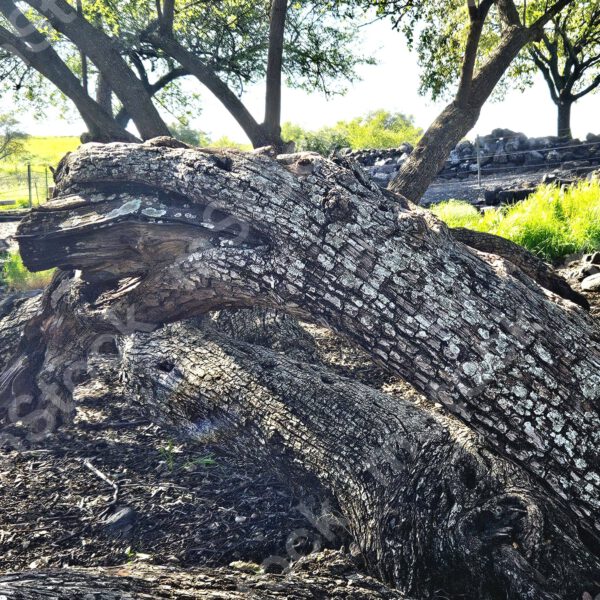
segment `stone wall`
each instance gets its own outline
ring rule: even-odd
[[[482,176],[512,171],[547,171],[556,169],[585,172],[588,168],[600,166],[600,135],[588,134],[584,140],[559,138],[554,136],[529,138],[523,134],[506,129],[494,129],[490,135],[479,137],[479,153]],[[354,158],[366,168],[380,185],[386,186],[413,150],[413,145],[406,143],[397,148],[382,150],[362,150],[353,152],[348,149],[341,152]],[[476,141],[463,140],[456,146],[439,175],[440,179],[458,179],[476,175],[478,170]]]

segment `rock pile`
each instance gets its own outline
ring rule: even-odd
[[[553,136],[529,138],[525,134],[499,128],[493,130],[491,134],[481,137],[476,141],[463,140],[451,151],[450,156],[439,175],[440,178],[449,179],[464,178],[478,174],[478,153],[482,176],[513,171],[534,171],[559,169],[569,171],[584,171],[589,168],[600,165],[600,135],[588,134],[584,140],[561,138]],[[362,150],[353,152],[349,149],[342,150],[341,154],[352,157],[364,166],[379,185],[386,186],[413,150],[413,146],[407,142],[397,148],[381,150]]]
[[[580,283],[581,289],[590,292],[600,292],[600,252],[594,252],[594,253],[584,256],[580,263],[576,264],[576,268],[573,277]]]

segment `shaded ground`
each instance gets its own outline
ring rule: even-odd
[[[96,381],[78,390],[78,415],[75,423],[60,430],[39,448],[19,453],[15,451],[4,452],[0,458],[0,570],[34,569],[44,567],[116,565],[135,560],[142,560],[165,565],[225,565],[237,560],[261,562],[270,555],[286,555],[286,539],[296,529],[311,526],[294,506],[299,500],[269,473],[237,456],[228,455],[225,448],[190,442],[178,443],[168,431],[144,421],[140,414]],[[117,484],[117,501],[113,503],[114,489],[99,473]]]

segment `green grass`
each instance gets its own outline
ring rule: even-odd
[[[30,272],[24,265],[19,252],[13,252],[9,254],[7,261],[3,265],[2,277],[9,288],[16,291],[27,291],[44,288],[50,283],[54,270],[41,271],[36,273]]]
[[[432,207],[432,211],[451,227],[462,227],[492,233],[511,240],[525,247],[534,253],[548,260],[555,260],[572,253],[581,252],[590,252],[600,248],[600,180],[581,182],[565,189],[554,186],[541,186],[535,193],[525,200],[512,206],[490,210],[483,214],[467,202],[451,200]]]
[[[28,206],[29,198],[27,171],[27,163],[32,164],[32,203],[36,205],[46,200],[46,179],[52,185],[52,176],[47,166],[56,167],[61,158],[68,152],[76,149],[81,144],[78,137],[33,137],[26,138],[24,153],[16,157],[10,157],[6,160],[0,162],[0,200],[5,201],[11,200],[14,204],[8,205],[0,204],[0,210],[7,209],[24,208]]]
[[[62,157],[68,152],[74,151],[81,143],[78,137],[72,136],[38,137],[33,136],[26,139],[25,144],[25,155],[17,162],[21,164],[29,162],[33,164],[56,166]]]

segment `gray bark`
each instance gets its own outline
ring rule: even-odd
[[[523,470],[487,450],[484,440],[455,419],[435,414],[400,397],[386,396],[364,385],[343,378],[322,367],[295,361],[266,349],[233,340],[210,327],[175,324],[151,334],[138,334],[124,343],[121,379],[129,393],[157,418],[169,419],[194,436],[217,438],[242,453],[254,453],[264,465],[273,465],[288,480],[302,483],[303,492],[308,495],[313,477],[334,497],[371,573],[407,593],[423,599],[442,589],[451,597],[465,595],[479,599],[492,598],[499,590],[509,598],[567,598],[593,588],[600,564],[577,530],[577,519],[548,497]]]
[[[33,398],[26,408],[39,411],[49,407],[42,390],[54,385],[53,398],[70,407],[66,375],[102,334],[117,336],[227,307],[270,307],[326,325],[360,346],[381,366],[401,376],[483,436],[496,455],[481,447],[486,459],[465,458],[462,442],[445,447],[437,433],[429,455],[429,438],[418,438],[428,421],[411,420],[398,400],[389,401],[346,383],[330,392],[302,376],[304,369],[275,361],[278,376],[290,368],[285,389],[251,366],[264,358],[258,350],[231,349],[234,357],[218,379],[257,440],[284,447],[294,462],[326,483],[350,516],[371,570],[404,589],[425,589],[432,579],[418,569],[419,557],[448,557],[435,572],[442,579],[459,565],[466,570],[464,584],[485,579],[484,569],[507,597],[551,598],[555,579],[548,565],[562,565],[563,586],[596,578],[599,489],[598,465],[600,373],[600,336],[593,321],[578,307],[541,288],[511,262],[471,250],[454,239],[437,219],[369,183],[355,165],[332,162],[311,154],[279,156],[188,149],[169,139],[138,145],[87,146],[64,160],[57,176],[59,199],[33,212],[21,225],[18,237],[25,263],[31,268],[81,269],[82,276],[59,275],[46,293],[38,315],[27,324],[19,351],[0,379],[4,412],[16,393]],[[369,495],[374,482],[361,469],[368,448],[379,448],[390,433],[399,454],[406,441],[412,449],[405,457],[424,489],[395,464],[377,500]],[[203,349],[206,338],[199,337],[194,354],[161,338],[161,354],[171,352],[172,359],[161,362],[163,375],[185,358],[184,378],[197,373],[195,360],[220,368]],[[307,451],[281,418],[272,424],[277,435],[266,432],[261,415],[274,414],[268,391],[278,390],[302,422]],[[453,504],[436,485],[446,479],[467,506],[463,530],[446,527]],[[240,375],[227,383],[239,363],[257,382],[248,398]],[[458,476],[467,462],[486,485],[481,488]],[[199,400],[194,381],[188,383],[199,406],[210,400],[210,385],[202,384]],[[397,520],[397,510],[406,503],[408,521]],[[137,318],[137,325],[125,331],[116,324]],[[138,359],[130,383],[147,367]],[[547,547],[530,541],[539,536],[553,540]],[[303,381],[294,397],[291,380]],[[147,352],[147,365],[152,366],[156,351]],[[496,522],[501,541],[487,527]],[[496,557],[483,569],[482,555]],[[498,597],[484,586],[481,597]],[[520,465],[519,469],[498,457],[503,455]],[[173,407],[180,400],[173,389]]]

